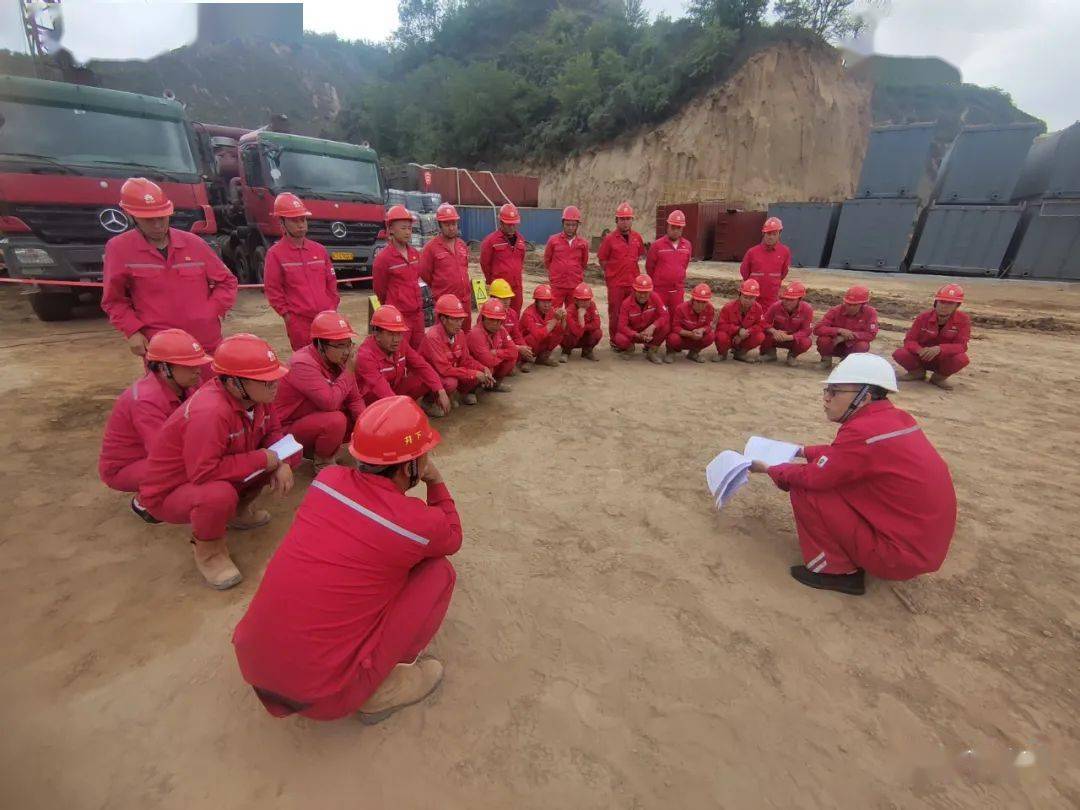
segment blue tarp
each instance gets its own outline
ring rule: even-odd
[[[535,208],[519,207],[522,221],[518,228],[528,242],[543,246],[551,235],[560,231],[562,227],[561,209]],[[497,229],[497,209],[485,206],[456,206],[461,219],[460,226],[462,237],[468,241],[482,241],[488,234]]]

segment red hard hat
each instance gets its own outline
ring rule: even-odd
[[[480,308],[480,315],[483,317],[498,320],[505,320],[507,316],[506,307],[497,298],[488,298]]]
[[[533,295],[533,299],[537,301],[553,301],[553,294],[550,285],[546,284],[539,284],[534,290]]]
[[[856,285],[849,288],[843,298],[843,303],[851,305],[856,304],[866,304],[870,299],[870,290],[866,286]]]
[[[778,232],[783,230],[783,225],[781,220],[777,217],[769,217],[765,222],[762,228],[762,233]]]
[[[788,299],[799,299],[805,297],[807,291],[805,285],[800,281],[792,279],[785,287],[781,294],[781,298]]]
[[[678,209],[671,212],[667,218],[667,224],[676,227],[686,227],[686,218],[684,212]]]
[[[957,284],[953,283],[949,283],[939,289],[935,297],[935,301],[940,301],[958,303],[962,303],[964,299],[964,293],[962,288]]]
[[[349,445],[349,453],[359,461],[369,464],[382,466],[406,462],[418,458],[432,449],[441,441],[440,435],[431,426],[426,416],[414,400],[409,397],[400,395],[380,399],[367,407],[357,419]]]
[[[591,301],[594,297],[593,291],[589,285],[585,283],[581,283],[576,286],[573,292],[573,298],[579,300],[586,300]]]
[[[386,213],[386,224],[388,225],[395,221],[407,220],[413,222],[413,217],[410,211],[404,205],[393,205]]]
[[[408,332],[409,328],[399,310],[394,305],[382,305],[375,312],[371,318],[369,326],[373,328],[377,328],[393,332]]]
[[[214,353],[211,369],[216,374],[262,381],[271,381],[279,379],[287,375],[288,367],[282,364],[273,350],[267,342],[250,333],[241,333],[225,338]]]
[[[435,306],[435,314],[442,315],[452,318],[465,318],[467,314],[461,301],[455,296],[451,294],[444,294],[437,299]]]
[[[334,310],[326,310],[317,314],[312,321],[310,335],[311,339],[336,340],[353,339],[358,337],[345,317]]]
[[[150,339],[146,355],[147,361],[155,361],[184,366],[200,366],[211,362],[211,358],[205,353],[201,345],[187,332],[173,327],[157,333]]]
[[[639,274],[634,280],[632,287],[633,290],[639,292],[651,292],[653,289],[653,281],[647,274]]]
[[[499,213],[499,221],[505,224],[520,224],[521,220],[520,214],[516,206],[510,202],[501,206]]]
[[[563,221],[573,221],[580,222],[581,218],[581,214],[579,210],[576,206],[571,205],[566,207],[563,211],[561,217]]]
[[[133,218],[154,218],[172,215],[174,209],[173,204],[165,195],[159,185],[145,178],[137,177],[126,180],[121,188],[120,208]]]
[[[311,217],[311,212],[307,210],[303,202],[295,194],[288,192],[283,192],[275,198],[273,206],[273,215],[279,217],[294,218]]]
[[[697,301],[708,302],[711,300],[712,294],[712,289],[707,283],[700,283],[693,288],[691,295],[692,299]]]
[[[452,204],[444,202],[438,206],[436,213],[436,222],[447,222],[458,221],[460,218],[455,208]]]
[[[759,283],[756,279],[750,278],[743,281],[739,291],[741,295],[753,296],[756,297],[760,295],[760,287]]]
[[[615,214],[615,218],[634,218],[634,210],[628,202],[623,202],[618,205]]]

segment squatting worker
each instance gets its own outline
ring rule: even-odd
[[[597,255],[600,266],[604,273],[607,290],[609,343],[614,348],[614,337],[619,318],[619,309],[623,301],[630,295],[633,281],[640,272],[640,261],[646,254],[644,239],[633,227],[634,211],[628,202],[623,202],[616,208],[615,215],[616,228],[604,237]]]
[[[711,302],[712,290],[708,284],[702,283],[695,286],[692,291],[690,300],[680,303],[671,317],[671,328],[668,334],[664,362],[671,363],[680,352],[686,349],[688,359],[695,362],[704,363],[701,352],[715,341],[715,330],[716,312]]]
[[[480,251],[480,266],[486,282],[489,286],[502,279],[513,291],[511,307],[516,316],[520,314],[523,304],[523,269],[526,251],[526,239],[517,231],[521,220],[520,213],[515,205],[508,203],[500,207],[498,216],[499,222],[498,229],[490,234],[482,241]]]
[[[744,280],[752,278],[758,281],[761,291],[759,302],[765,311],[778,300],[782,283],[788,274],[791,258],[790,248],[780,242],[783,225],[778,217],[768,217],[762,228],[762,241],[746,252],[740,267],[740,273]]]
[[[577,285],[583,282],[589,254],[589,249],[587,240],[577,235],[582,215],[576,206],[567,206],[562,213],[562,231],[551,236],[546,244],[544,255],[544,265],[548,271],[554,309],[561,309]]]
[[[324,246],[307,238],[309,211],[296,195],[286,192],[274,198],[273,213],[279,220],[283,235],[266,253],[263,275],[265,295],[272,308],[283,318],[291,347],[294,351],[309,345],[312,319],[320,312],[337,310],[340,300],[335,270],[329,255]]]
[[[375,258],[372,269],[373,290],[381,305],[392,305],[401,315],[407,327],[409,343],[414,350],[419,350],[424,337],[425,328],[419,269],[420,255],[410,244],[413,224],[412,214],[402,205],[395,205],[388,210],[386,216],[388,242],[386,246]]]
[[[535,354],[525,341],[521,328],[519,312],[514,309],[512,304],[516,296],[508,282],[502,278],[496,278],[489,286],[489,296],[500,301],[506,310],[506,320],[502,323],[512,342],[517,346],[519,354],[518,366],[523,373],[531,372],[535,359]]]
[[[829,309],[814,330],[818,337],[817,346],[821,359],[821,366],[825,371],[831,368],[834,357],[843,359],[849,354],[867,352],[878,331],[877,311],[869,305],[870,291],[866,286],[856,285],[848,289],[842,300],[842,304]]]
[[[404,338],[411,332],[401,313],[393,305],[382,305],[373,315],[370,324],[370,334],[357,350],[356,373],[360,393],[367,404],[396,395],[402,395],[421,399],[425,412],[434,417],[449,415],[452,406],[440,377],[425,359]]]
[[[648,275],[639,274],[634,281],[631,293],[621,305],[615,341],[616,346],[627,360],[635,350],[637,345],[641,344],[649,361],[655,363],[662,363],[659,353],[659,347],[664,344],[669,331],[669,314],[660,296],[654,291],[652,279]]]
[[[807,462],[768,466],[756,460],[750,471],[769,474],[778,487],[790,495],[804,565],[791,567],[791,575],[803,585],[855,595],[865,593],[864,572],[883,579],[903,580],[938,570],[945,559],[956,525],[956,498],[949,468],[912,417],[887,400],[888,393],[898,391],[894,371],[886,359],[867,353],[854,353],[845,358],[832,372],[825,384],[824,409],[828,419],[841,425],[832,444],[803,447],[799,454]]]
[[[299,454],[284,460],[268,447],[284,436],[273,406],[278,382],[288,371],[267,343],[255,335],[241,333],[225,339],[214,354],[211,370],[217,376],[205,383],[168,418],[150,448],[145,476],[140,486],[139,501],[156,520],[174,524],[191,524],[195,565],[211,587],[221,590],[236,586],[243,578],[231,559],[224,537],[227,529],[244,530],[264,525],[271,519],[267,511],[253,509],[253,501],[265,485],[284,496],[294,484],[290,465],[299,463]]]
[[[110,239],[104,250],[104,287],[101,305],[113,326],[124,335],[132,354],[145,356],[149,339],[158,332],[172,328],[183,329],[211,354],[222,340],[221,320],[236,302],[237,280],[210,247],[197,235],[168,227],[173,205],[158,185],[144,178],[131,178],[122,185],[120,206],[136,226]]]
[[[471,356],[490,371],[490,379],[485,381],[485,388],[501,393],[508,392],[512,389],[503,379],[513,374],[519,358],[519,352],[503,325],[507,316],[507,311],[500,301],[489,298],[480,308],[480,328],[468,333],[468,350]]]
[[[812,342],[813,318],[814,312],[810,304],[805,301],[806,291],[805,285],[797,280],[792,280],[783,290],[779,301],[774,302],[764,313],[763,322],[765,333],[760,352],[763,362],[775,362],[777,358],[777,348],[787,349],[786,364],[794,367],[797,363],[797,357],[809,350]]]
[[[149,342],[146,357],[148,371],[119,396],[106,423],[98,467],[100,479],[110,488],[121,492],[136,493],[146,473],[148,449],[167,419],[200,384],[200,370],[212,361],[192,335],[178,329],[168,329],[154,335]],[[130,503],[134,512],[142,518],[152,520],[134,497]]]
[[[421,354],[438,374],[453,404],[475,405],[477,401],[475,391],[478,386],[492,388],[497,384],[488,367],[474,359],[469,350],[466,335],[462,330],[468,312],[455,296],[447,294],[440,297],[435,304],[436,323],[427,330]]]
[[[950,283],[940,288],[935,297],[933,308],[920,314],[915,320],[905,336],[903,345],[894,352],[893,360],[908,372],[900,377],[900,381],[924,381],[927,373],[931,372],[929,383],[949,391],[954,385],[949,378],[969,364],[967,349],[970,338],[970,318],[958,310],[964,299],[963,289],[958,284]]]
[[[454,205],[443,203],[437,208],[436,217],[439,233],[426,244],[421,254],[419,268],[420,277],[430,286],[432,295],[436,301],[444,295],[451,295],[457,298],[466,311],[461,325],[466,333],[471,329],[472,290],[468,272],[469,255],[466,243],[459,235],[459,216]]]
[[[524,310],[521,319],[521,331],[526,343],[534,355],[536,363],[549,366],[558,366],[558,361],[551,357],[552,351],[560,345],[565,335],[567,313],[565,307],[555,307],[553,303],[553,293],[550,285],[542,284],[535,287],[533,293],[533,304]]]
[[[739,296],[722,307],[717,320],[715,345],[718,352],[713,361],[724,361],[730,349],[735,360],[750,363],[757,362],[757,358],[749,356],[749,352],[761,345],[764,340],[764,329],[762,324],[763,312],[757,300],[760,290],[758,283],[755,279],[749,279],[742,282],[739,292]]]
[[[334,720],[358,712],[362,723],[373,724],[425,698],[440,684],[443,664],[423,652],[443,622],[457,577],[447,557],[459,551],[462,539],[461,523],[452,497],[429,453],[441,440],[415,403],[407,397],[392,397],[378,401],[358,419],[349,448],[357,466],[326,468],[315,478],[300,505],[292,525],[270,561],[255,596],[232,636],[240,671],[270,714],[279,718],[296,713],[315,720]],[[427,485],[426,502],[405,494],[422,481]]]
[[[561,353],[558,362],[567,362],[574,349],[580,349],[582,358],[593,361],[599,361],[593,350],[602,338],[602,329],[600,317],[595,303],[592,288],[583,282],[576,287],[568,305],[565,327],[565,335],[561,343]]]
[[[667,217],[667,233],[652,243],[649,249],[645,264],[646,273],[652,278],[654,289],[660,297],[669,313],[674,313],[685,297],[685,281],[688,267],[692,254],[692,246],[689,240],[682,237],[686,222],[685,214],[680,210],[675,210]]]
[[[338,312],[329,310],[317,314],[312,321],[309,331],[309,344],[295,352],[290,359],[288,375],[280,381],[274,405],[284,432],[292,434],[312,459],[316,472],[333,463],[356,419],[364,409],[364,401],[359,391],[356,375],[356,354],[354,341],[357,337],[348,321]]]

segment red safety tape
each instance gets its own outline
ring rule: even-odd
[[[0,277],[0,283],[21,284],[27,285],[46,286],[89,287],[103,288],[103,282],[81,281],[75,281],[20,279]],[[373,276],[362,276],[357,278],[343,279],[336,279],[337,285],[370,280]],[[262,289],[264,284],[240,284],[237,289]]]

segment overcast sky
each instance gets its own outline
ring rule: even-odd
[[[959,67],[967,82],[1000,87],[1010,93],[1019,107],[1047,121],[1051,130],[1063,128],[1080,118],[1080,0],[891,0],[891,11],[879,22],[874,35],[874,50],[890,55],[936,55]],[[188,42],[195,34],[195,15],[188,2],[76,0],[63,0],[66,33],[64,43],[80,58],[144,58]],[[396,26],[396,0],[306,0],[304,7],[305,28],[320,32],[335,32],[344,39],[386,39]],[[0,6],[0,47],[24,50],[17,5],[9,1]],[[682,15],[686,0],[646,0],[645,5],[653,14],[662,11],[672,16]]]

